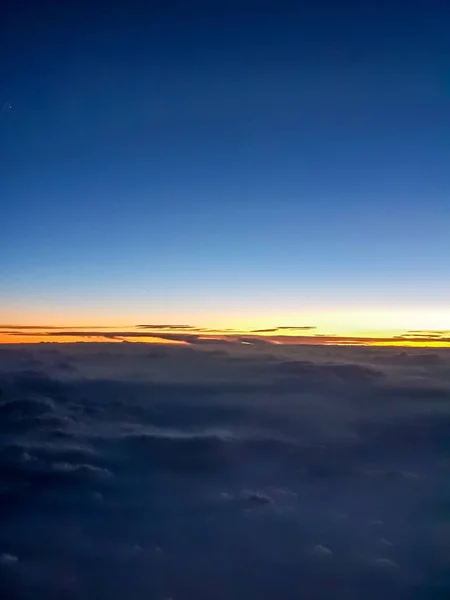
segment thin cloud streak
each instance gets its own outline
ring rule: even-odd
[[[296,335],[276,334],[281,328],[254,330],[248,332],[228,330],[220,331],[189,326],[189,329],[173,330],[176,326],[171,326],[158,330],[148,328],[139,330],[134,329],[88,328],[84,329],[72,328],[41,328],[35,326],[25,328],[21,331],[17,329],[5,329],[0,332],[13,344],[15,338],[26,339],[33,343],[33,338],[37,338],[41,341],[62,339],[66,340],[71,339],[75,341],[123,341],[151,343],[172,343],[176,342],[194,345],[205,344],[271,344],[294,345],[335,345],[372,346],[386,345],[399,346],[450,346],[450,336],[442,335],[443,331],[438,335],[434,332],[413,333],[407,332],[403,334],[389,336],[343,335],[315,333],[307,335]],[[310,326],[309,330],[316,329]],[[274,335],[263,335],[269,333]]]
[[[200,330],[198,327],[190,325],[184,325],[162,324],[153,324],[155,325],[147,324],[140,324],[135,327],[139,329],[160,330],[196,330],[194,331]]]
[[[84,325],[80,326],[58,326],[36,325],[7,324],[0,324],[0,330],[37,330],[41,331],[48,330],[81,330],[92,327],[96,329],[111,329],[111,326],[98,325],[92,326],[93,325],[88,326]]]
[[[251,333],[269,333],[273,332],[290,330],[293,331],[309,331],[317,329],[317,327],[313,326],[278,326],[274,328],[262,329],[256,329],[251,331]]]

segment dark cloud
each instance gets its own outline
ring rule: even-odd
[[[243,343],[264,343],[264,341],[257,337],[242,337],[234,335],[205,335],[203,332],[199,333],[177,333],[148,330],[144,331],[108,331],[84,330],[78,331],[65,330],[63,331],[54,331],[43,333],[28,333],[29,337],[36,336],[44,336],[49,338],[67,337],[97,338],[121,341],[125,341],[129,338],[136,340],[150,338],[168,341],[183,342],[195,345]],[[23,335],[15,332],[10,335]]]
[[[346,382],[363,382],[372,381],[383,376],[382,372],[370,367],[354,364],[324,363],[314,363],[310,361],[284,361],[274,365],[275,370],[282,374],[293,375],[303,377],[311,377],[323,380],[325,377],[342,380]]]
[[[267,333],[281,331],[285,330],[302,331],[308,331],[316,329],[316,327],[314,326],[278,326],[274,328],[252,330],[252,333]]]
[[[183,325],[161,324],[153,324],[155,325],[147,324],[136,325],[137,328],[142,329],[160,330],[164,329],[171,330],[197,330],[200,328],[190,325]]]
[[[226,351],[199,340],[198,345],[153,347],[142,344],[67,344],[0,348],[0,588],[6,598],[121,598],[155,599],[167,597],[293,599],[301,592],[311,598],[352,597],[423,600],[439,579],[443,598],[450,592],[447,562],[449,538],[447,529],[450,407],[450,351],[399,351],[383,348],[227,344]],[[62,594],[60,585],[63,569],[69,569],[72,588]]]
[[[430,352],[401,352],[399,353],[393,353],[385,355],[377,356],[376,361],[382,363],[389,365],[395,365],[407,367],[423,367],[442,366],[446,364],[445,358],[438,354]]]
[[[425,342],[443,342],[450,343],[450,336],[446,336],[445,333],[422,333],[424,332],[411,334],[413,333],[404,334],[393,336],[394,340],[406,341]]]
[[[176,342],[195,345],[204,344],[255,344],[264,342],[274,344],[292,345],[361,346],[382,345],[403,346],[443,346],[450,345],[450,338],[445,330],[416,332],[407,332],[398,335],[381,337],[357,336],[340,336],[335,334],[309,333],[316,329],[314,326],[283,326],[275,328],[257,329],[247,333],[238,330],[226,329],[219,331],[187,325],[158,324],[154,325],[138,325],[133,328],[126,328],[114,330],[110,328],[81,328],[77,327],[45,329],[35,326],[31,326],[22,330],[14,329],[6,329],[1,332],[13,341],[15,337],[28,337],[31,343],[35,337],[52,339],[60,337],[71,338],[78,338],[77,341],[108,340],[120,341],[149,342],[150,337],[161,341]]]
[[[50,330],[59,330],[63,329],[66,330],[70,330],[85,329],[87,326],[57,326],[35,325],[15,325],[1,324],[0,329],[5,330],[2,332],[6,332],[9,330],[37,330],[41,331]],[[95,326],[95,329],[109,329],[109,326]]]
[[[152,337],[164,340],[177,341],[187,341],[191,340],[195,341],[198,337],[198,334],[168,333],[153,332],[145,331],[119,330],[115,331],[81,330],[72,331],[72,330],[60,330],[43,333],[29,333],[28,336],[44,336],[49,338],[66,337],[74,337],[97,338],[110,339],[112,340],[124,338],[145,338]],[[14,333],[11,335],[23,335]]]
[[[312,330],[317,328],[314,326],[280,326],[276,328],[280,330]]]
[[[243,490],[240,494],[240,498],[247,502],[262,505],[273,504],[273,499],[265,493],[258,491],[247,490]]]
[[[380,388],[377,393],[381,393],[386,398],[392,399],[394,402],[398,399],[415,400],[428,400],[431,402],[435,400],[450,401],[450,388],[436,385],[424,385],[419,383],[415,385],[402,385],[398,384]]]
[[[403,334],[403,337],[410,336],[417,336],[417,335],[421,336],[425,335],[431,337],[439,337],[443,336],[450,335],[450,330],[411,330]]]

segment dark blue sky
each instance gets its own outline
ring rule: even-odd
[[[1,9],[0,126],[0,263],[2,319],[32,321],[49,314],[67,322],[91,316],[117,322],[149,315],[215,315],[223,321],[257,315],[291,315],[308,311],[411,309],[427,312],[448,302],[450,286],[450,5],[443,1],[403,2],[185,2],[122,2],[119,7],[105,2],[5,2]]]

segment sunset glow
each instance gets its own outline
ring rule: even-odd
[[[347,331],[330,332],[314,326],[282,326],[240,329],[236,328],[221,329],[198,327],[191,325],[156,325],[120,327],[74,327],[54,326],[48,327],[11,325],[4,324],[0,328],[0,343],[11,344],[54,342],[63,343],[86,342],[128,342],[156,344],[177,344],[190,345],[231,343],[235,344],[246,343],[255,344],[263,342],[269,344],[334,345],[429,347],[450,347],[450,330],[443,329],[435,330],[419,330]]]

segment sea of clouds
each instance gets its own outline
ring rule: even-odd
[[[450,350],[263,345],[220,343],[193,347],[120,343],[48,344],[0,346],[0,593],[1,599],[124,599],[128,600],[277,599],[446,599],[450,597]]]

